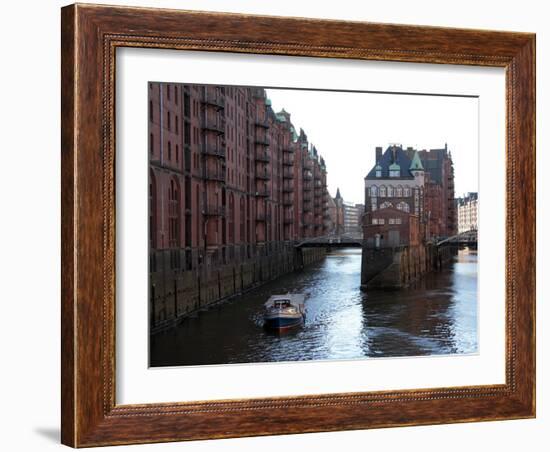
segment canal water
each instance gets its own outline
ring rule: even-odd
[[[361,250],[356,249],[343,249],[328,254],[326,258],[302,271],[291,273],[234,298],[197,313],[170,330],[150,337],[150,366],[173,366],[309,360],[327,360],[471,353],[477,352],[477,253],[473,251],[460,251],[454,262],[443,270],[431,273],[414,286],[398,291],[360,291]],[[288,293],[307,293],[306,307],[307,313],[304,326],[281,334],[265,331],[262,316],[264,303],[273,294]]]

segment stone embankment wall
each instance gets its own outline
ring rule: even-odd
[[[400,289],[419,279],[426,273],[440,268],[450,262],[454,253],[452,247],[437,247],[430,245],[420,245],[416,246],[404,246],[393,248],[364,248],[362,258],[361,289]]]
[[[232,263],[216,266],[206,266],[198,270],[178,271],[164,271],[160,268],[150,274],[149,317],[151,332],[159,332],[176,324],[195,311],[219,302],[288,273],[302,268],[320,260],[325,257],[327,251],[323,248],[314,248],[296,249],[292,246],[288,246],[270,254],[251,258],[241,263]]]

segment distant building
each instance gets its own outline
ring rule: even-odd
[[[334,234],[336,229],[337,209],[335,200],[330,196],[328,196],[326,204],[327,208],[324,213],[323,218],[324,216],[324,223],[327,234]]]
[[[477,217],[478,205],[478,192],[470,192],[465,196],[456,199],[458,226],[458,233],[470,231],[478,229]]]
[[[329,204],[329,208],[328,212],[330,216],[331,225],[330,232],[334,234],[342,234],[344,231],[344,202],[338,187],[336,195],[334,198],[330,198]]]
[[[384,152],[381,146],[376,148],[376,163],[365,178],[365,214],[363,218],[363,230],[364,238],[370,246],[389,246],[414,245],[431,238],[454,235],[456,228],[454,194],[454,173],[452,159],[446,145],[444,149],[423,150],[419,151],[409,147],[405,149],[400,145],[390,145]]]
[[[355,204],[343,202],[343,225],[344,233],[352,233],[361,232],[362,228],[362,218],[365,209],[363,204]]]

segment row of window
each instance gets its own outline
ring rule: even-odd
[[[390,169],[389,172],[389,177],[391,178],[396,177],[400,177],[401,173],[400,169]],[[382,171],[380,170],[376,170],[376,176],[377,178],[381,178],[382,176]]]
[[[379,186],[381,187],[374,186],[370,186],[370,197],[378,197],[376,196],[384,197],[407,197],[411,196],[411,188],[398,186],[397,187],[391,186],[385,187],[387,186]]]
[[[245,207],[245,196],[240,196],[238,204],[235,200],[234,193],[229,193],[228,208],[226,219],[228,228],[228,243],[234,243],[236,239],[236,229],[240,228],[240,242],[250,241],[252,228],[248,228],[245,236],[245,223],[250,215],[250,199],[246,199],[246,211]],[[180,185],[176,178],[171,178],[168,190],[168,248],[177,248],[181,246],[180,232],[182,225],[182,215],[181,210],[182,202]],[[152,247],[156,247],[157,221],[157,204],[156,181],[154,175],[151,171],[149,182],[149,239]],[[282,211],[275,208],[267,209],[274,214],[274,228],[268,228],[268,240],[281,240],[283,234]],[[191,246],[191,216],[185,216],[186,224],[186,231],[185,242],[186,246]],[[218,193],[214,193],[210,207],[216,209],[219,205]],[[199,220],[200,216],[195,214],[195,231],[201,231]],[[185,200],[186,207],[191,205],[191,194]],[[215,235],[219,233],[218,226],[219,221],[215,221]],[[197,189],[196,194],[196,205],[199,206],[199,194]],[[189,178],[186,183],[189,194],[191,190]],[[237,204],[240,210],[239,221],[237,221]]]
[[[410,206],[408,203],[401,201],[395,205],[395,207],[399,210],[409,213],[410,211]],[[384,209],[389,208],[394,206],[391,202],[386,201],[380,204],[380,209]],[[373,211],[377,210],[377,206],[376,201],[373,201],[372,205],[371,207]]]
[[[149,99],[149,119],[152,123],[154,120],[154,107],[153,100]],[[185,115],[188,116],[190,115],[189,95],[185,94]],[[198,110],[199,105],[198,101],[194,100],[192,105],[193,109],[193,116],[198,118]],[[167,85],[166,94],[167,100],[171,100],[171,89],[170,85]],[[170,112],[167,112],[167,126],[168,130],[171,130],[171,121]],[[174,87],[175,99],[175,104],[178,105],[178,91],[177,87]],[[176,132],[178,132],[178,118],[176,115]],[[153,87],[150,85],[151,89]]]
[[[396,224],[398,225],[402,224],[402,219],[400,218],[389,218],[388,220],[388,224]],[[373,218],[372,220],[372,224],[375,225],[384,225],[385,223],[385,219],[379,218]]]
[[[171,85],[166,85],[166,92],[167,100],[171,100]],[[178,88],[176,87],[174,87],[175,103],[177,106],[178,102]]]
[[[167,160],[171,161],[172,159],[172,143],[169,139],[167,142]],[[150,133],[150,154],[153,155],[154,151],[155,138],[153,133]],[[175,162],[179,164],[179,156],[180,154],[179,150],[179,146],[177,143],[175,146]]]

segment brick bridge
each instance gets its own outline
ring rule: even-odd
[[[394,247],[376,247],[368,246],[361,233],[336,234],[307,239],[295,243],[298,262],[302,261],[302,250],[309,248],[362,248],[361,281],[361,289],[372,288],[402,288],[420,278],[427,272],[440,268],[451,260],[457,249],[462,247],[477,248],[477,231],[474,230],[422,244],[411,246],[405,245]]]
[[[305,239],[296,243],[294,246],[297,248],[320,247],[331,248],[344,248],[348,247],[361,248],[366,245],[362,233],[357,233],[335,234]],[[478,235],[477,230],[471,230],[449,237],[440,238],[431,243],[438,247],[443,246],[460,246],[477,247]]]

